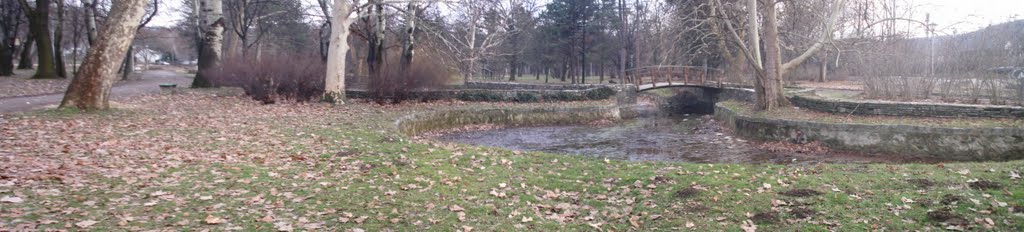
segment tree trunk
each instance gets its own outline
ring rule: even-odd
[[[474,74],[475,70],[477,56],[476,45],[476,32],[478,24],[478,19],[480,14],[475,7],[471,7],[470,20],[469,27],[467,31],[469,37],[467,43],[468,47],[468,60],[463,73],[464,82],[469,82]]]
[[[198,71],[191,85],[192,88],[197,88],[212,87],[208,75],[219,68],[222,57],[224,24],[222,4],[222,0],[200,0],[200,26],[202,34],[198,64]]]
[[[19,56],[19,63],[16,69],[25,70],[33,68],[32,50],[34,46],[35,38],[31,32],[28,32],[25,40],[26,41],[22,42],[20,55]]]
[[[826,59],[823,59],[819,63],[819,69],[818,82],[826,82],[827,78],[827,74],[828,70],[827,66],[828,64],[826,55]]]
[[[780,50],[776,11],[776,4],[769,4],[764,6],[764,19],[763,21],[765,49],[764,60],[765,60],[764,69],[763,90],[763,101],[758,104],[760,109],[769,110],[777,108],[788,103],[783,94],[782,88],[783,86],[781,56]]]
[[[37,61],[38,63],[36,73],[31,77],[34,79],[52,79],[61,78],[56,71],[54,61],[54,54],[53,45],[50,34],[49,21],[49,11],[52,0],[36,0],[36,8],[31,10],[27,9],[27,15],[29,19],[30,29],[36,38]]]
[[[618,0],[618,11],[620,23],[619,27],[618,38],[620,43],[619,52],[619,57],[618,74],[620,77],[624,77],[626,72],[627,66],[626,67],[627,60],[628,40],[626,27],[627,23],[627,18],[626,11],[625,0]]]
[[[0,36],[0,54],[0,76],[11,76],[14,74],[13,55],[13,50],[12,41],[7,37],[8,32],[4,29],[0,28],[4,32]]]
[[[547,67],[547,65],[544,69],[544,83],[548,83],[549,82],[550,74],[550,67]]]
[[[367,44],[368,42],[368,51],[366,61],[368,68],[370,78],[379,78],[380,73],[383,63],[384,65],[385,48],[386,18],[384,14],[384,5],[381,0],[374,0],[371,5],[369,13],[372,23],[372,30],[368,35]]]
[[[87,110],[100,110],[109,108],[109,94],[113,83],[116,78],[116,73],[119,62],[124,56],[134,38],[138,24],[145,11],[145,6],[149,0],[122,0],[113,2],[107,23],[93,46],[88,52],[79,71],[74,77],[61,104],[60,108],[68,108],[72,107]]]
[[[417,15],[417,7],[415,1],[410,1],[407,6],[405,18],[406,23],[405,34],[401,59],[401,69],[402,73],[407,72],[413,61],[415,50],[415,34],[417,29],[416,25]]]
[[[86,28],[87,40],[90,45],[94,44],[97,34],[96,24],[95,17],[96,7],[95,0],[82,0],[85,24]]]
[[[760,51],[760,40],[758,30],[757,0],[748,0],[747,10],[748,9],[747,21],[749,41],[750,44],[748,48],[751,54],[755,59],[751,62],[758,68],[763,68],[762,63]]]
[[[56,1],[57,11],[57,20],[54,31],[54,39],[53,48],[55,52],[55,69],[58,76],[62,78],[67,78],[66,64],[64,58],[64,53],[62,47],[63,38],[63,34],[64,14],[65,14],[64,5],[65,4],[63,0]]]
[[[133,58],[134,50],[134,46],[130,45],[129,45],[128,49],[122,63],[121,80],[128,80],[131,73],[133,73],[135,64],[134,63],[134,56]]]
[[[336,104],[343,104],[346,96],[345,95],[346,55],[349,48],[347,41],[349,31],[349,27],[352,22],[348,17],[350,9],[347,0],[334,0],[334,7],[331,20],[331,34],[329,43],[325,85],[325,95],[322,100]]]
[[[510,56],[509,68],[509,72],[510,76],[509,77],[509,81],[514,81],[516,80],[517,70],[516,65],[518,56],[514,54]]]
[[[317,0],[318,4],[321,11],[326,18],[325,22],[321,26],[319,32],[319,53],[323,62],[327,63],[329,52],[330,37],[333,32],[331,26],[331,22],[334,20],[331,16],[331,11],[329,10],[328,3],[329,0]]]

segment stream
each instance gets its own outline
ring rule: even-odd
[[[785,164],[843,163],[891,163],[922,162],[914,159],[894,159],[889,156],[883,156],[848,152],[818,151],[811,149],[779,149],[763,148],[762,143],[749,141],[737,138],[724,131],[709,115],[684,115],[674,116],[658,115],[601,124],[546,126],[503,128],[496,129],[454,132],[438,135],[435,139],[452,142],[482,146],[497,147],[525,151],[540,151],[559,154],[579,155],[600,158],[636,161],[669,161],[703,163],[762,163]]]

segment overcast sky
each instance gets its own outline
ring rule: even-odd
[[[950,30],[955,29],[957,33],[963,33],[976,30],[983,27],[990,25],[1017,19],[1024,19],[1024,0],[907,0],[919,6],[921,12],[930,12],[932,20],[941,28],[951,26]],[[924,14],[922,13],[917,18],[924,19]],[[948,31],[948,33],[953,33],[953,31]]]
[[[932,21],[936,23],[939,28],[945,28],[944,33],[963,33],[976,30],[989,25],[1017,19],[1024,19],[1024,0],[897,0],[897,2],[912,4],[918,13],[912,17],[923,21],[926,13],[930,13]],[[170,26],[181,17],[180,11],[170,10],[162,10],[161,14],[150,23],[155,26]],[[176,9],[180,9],[179,1],[163,1],[167,8]],[[303,0],[304,2],[315,3],[311,0]]]

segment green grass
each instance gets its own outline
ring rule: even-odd
[[[1018,180],[1009,180],[1009,171],[1020,172],[1022,162],[949,164],[944,167],[933,165],[835,165],[801,166],[610,162],[586,158],[536,153],[516,153],[495,149],[459,147],[446,148],[405,142],[360,144],[359,154],[352,158],[321,156],[310,165],[298,165],[286,168],[243,165],[204,164],[166,170],[146,184],[99,178],[99,188],[88,191],[68,190],[67,198],[51,199],[37,195],[35,200],[68,200],[78,211],[59,219],[75,221],[105,217],[95,228],[158,228],[170,225],[187,230],[240,227],[244,230],[270,230],[275,222],[290,221],[299,229],[302,218],[327,228],[360,228],[370,230],[451,230],[466,225],[482,230],[590,230],[588,223],[603,223],[601,229],[630,230],[630,216],[638,216],[639,229],[677,230],[692,222],[695,226],[690,230],[735,230],[752,213],[779,211],[779,222],[758,225],[764,230],[869,230],[874,226],[891,230],[917,230],[927,226],[942,226],[926,218],[927,211],[947,208],[967,218],[992,218],[1004,230],[1019,230],[1024,228],[1006,206],[999,207],[997,201],[1017,206],[1024,204],[1024,189]],[[1002,184],[1004,188],[982,191],[965,186],[972,179],[991,180]],[[562,213],[572,213],[574,220],[563,224],[545,217],[558,210],[550,209],[564,203],[569,205]],[[776,193],[797,188],[813,189],[825,194],[802,198],[782,196]],[[809,219],[799,219],[786,212],[798,207],[787,204],[801,205],[818,213]],[[690,198],[675,197],[675,191],[697,185],[707,189]],[[946,193],[964,196],[964,202],[949,206],[938,203]],[[908,179],[926,179],[936,182],[936,186],[920,188],[908,183]],[[222,225],[205,225],[200,222],[211,215],[228,221]],[[35,214],[46,207],[27,205],[8,205]],[[464,208],[464,220],[448,208],[455,205]],[[378,135],[353,133],[373,142]],[[134,220],[117,219],[115,215],[134,215]],[[489,194],[492,189],[506,195],[502,198]],[[775,200],[786,201],[787,205],[771,206]],[[352,215],[347,223],[338,220],[348,214]],[[772,188],[759,193],[764,184],[771,184]],[[360,224],[354,221],[361,216],[369,217]],[[955,172],[962,170],[971,170],[966,176]],[[531,217],[533,221],[524,223],[522,217]],[[981,201],[976,206],[970,199]]]
[[[815,95],[829,99],[852,100],[862,100],[861,91],[840,90],[820,89],[815,89]]]
[[[361,116],[318,117],[293,115],[251,120],[254,125],[273,122],[276,134],[287,134],[272,155],[293,157],[286,163],[236,162],[186,162],[179,165],[154,167],[148,175],[112,177],[96,175],[77,185],[42,179],[31,187],[0,185],[0,196],[22,194],[24,203],[0,203],[0,229],[30,224],[39,229],[77,229],[74,224],[89,219],[98,222],[87,230],[141,230],[148,229],[273,231],[287,226],[300,230],[364,229],[368,231],[390,230],[403,231],[451,231],[473,226],[474,231],[540,231],[645,230],[739,231],[751,213],[777,212],[778,221],[756,223],[760,231],[856,231],[879,230],[897,231],[935,229],[947,227],[927,217],[927,212],[946,209],[968,220],[965,229],[985,229],[985,218],[991,219],[999,231],[1024,231],[1024,216],[1010,212],[1011,207],[1024,207],[1024,184],[1009,175],[1024,172],[1024,162],[929,164],[845,164],[791,165],[705,164],[621,161],[440,143],[397,135],[391,125],[395,117],[430,107],[415,105],[375,110]],[[813,189],[822,195],[794,198],[777,194],[791,189]],[[327,151],[312,149],[303,141],[314,137],[332,141]],[[985,190],[968,187],[969,181],[990,180],[1002,186]],[[207,128],[197,128],[191,133],[186,129],[156,131],[152,133],[194,134],[198,140]],[[809,218],[797,218],[792,211],[803,207],[816,213]],[[939,202],[947,193],[964,198],[949,206]],[[924,178],[936,184],[921,187],[907,181]],[[692,196],[676,196],[679,190],[694,188],[701,189]],[[115,116],[117,120],[131,120],[148,112]],[[210,141],[197,145],[231,146],[226,142]],[[291,121],[317,121],[294,128]],[[374,108],[367,104],[351,104],[348,108]],[[534,107],[545,104],[517,104],[508,107]],[[207,218],[222,219],[223,223],[207,224]],[[495,106],[475,103],[462,107],[488,107]],[[89,115],[66,115],[72,119]]]

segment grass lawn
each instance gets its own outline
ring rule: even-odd
[[[261,105],[241,97],[215,97],[204,93],[140,97],[123,103],[123,109],[100,113],[52,110],[0,117],[0,230],[244,230],[286,231],[293,230],[434,230],[438,231],[585,230],[619,231],[632,230],[693,230],[827,231],[954,229],[1024,231],[1024,188],[1018,175],[1024,170],[1023,161],[988,163],[833,165],[794,166],[629,162],[442,143],[397,135],[392,119],[412,112],[468,107],[535,107],[548,103],[520,104],[440,102],[381,106],[362,102],[333,107],[322,104],[291,104]],[[604,102],[554,103],[592,105]]]

